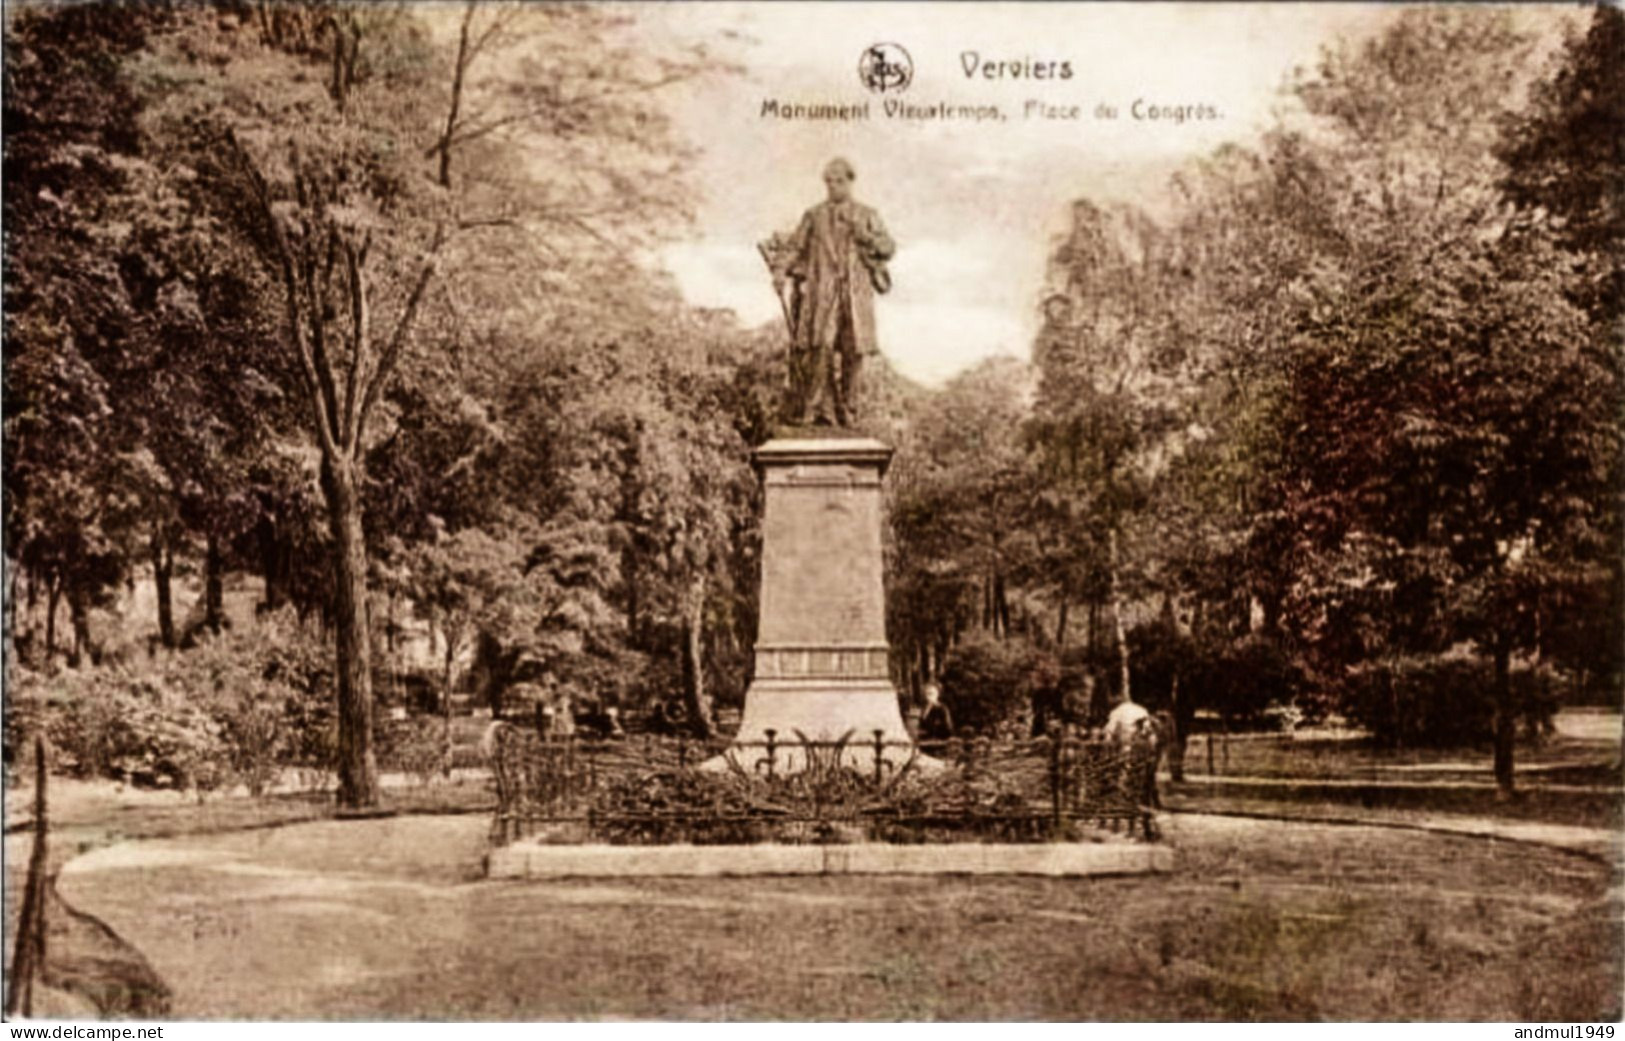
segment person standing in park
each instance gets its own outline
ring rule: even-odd
[[[856,418],[862,358],[877,353],[873,295],[889,291],[892,282],[886,264],[896,251],[894,243],[876,211],[852,198],[855,171],[848,161],[838,157],[827,164],[823,173],[827,199],[807,211],[792,237],[775,236],[760,247],[772,273],[775,291],[780,295],[791,334],[790,393],[784,415],[791,425],[851,426]]]
[[[953,737],[954,727],[950,711],[941,700],[940,686],[934,681],[928,681],[924,686],[922,691],[925,701],[925,705],[919,720],[918,729],[920,739],[928,741],[942,741]]]
[[[1063,710],[1062,673],[1059,661],[1051,654],[1041,652],[1035,659],[1027,679],[1027,688],[1031,710],[1030,737],[1036,738],[1044,736],[1061,727],[1065,721]]]
[[[1110,744],[1115,745],[1121,758],[1122,768],[1119,784],[1123,793],[1138,799],[1142,805],[1160,807],[1160,798],[1156,785],[1155,774],[1162,750],[1164,733],[1158,720],[1148,709],[1125,696],[1108,716],[1104,736]]]

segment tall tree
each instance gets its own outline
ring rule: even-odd
[[[160,101],[150,131],[178,144],[172,169],[194,188],[219,232],[251,245],[281,299],[283,332],[306,413],[305,428],[316,449],[330,537],[340,712],[340,800],[365,806],[378,800],[373,751],[366,510],[368,454],[396,432],[401,406],[422,398],[409,390],[427,371],[444,370],[419,343],[420,325],[453,342],[467,340],[468,306],[484,295],[481,276],[507,265],[496,281],[510,298],[558,293],[557,262],[536,264],[538,246],[564,256],[586,243],[628,249],[656,210],[675,199],[670,174],[680,154],[647,94],[701,66],[691,54],[651,75],[639,57],[612,46],[618,15],[593,10],[501,11],[481,30],[474,9],[464,14],[449,67],[437,62],[434,29],[402,9],[316,3],[255,8],[243,22],[228,14],[187,17],[137,73]],[[480,73],[479,60],[500,48],[520,47]],[[450,280],[436,278],[444,265],[456,272]]]
[[[1617,59],[1625,45],[1625,12],[1615,5],[1597,4],[1584,34],[1571,34],[1551,73],[1535,84],[1529,106],[1507,114],[1499,154],[1507,169],[1502,185],[1525,219],[1547,225],[1565,249],[1578,255],[1584,265],[1574,281],[1576,302],[1603,321],[1617,320],[1625,306],[1625,204],[1619,186],[1625,175],[1625,70]]]
[[[144,168],[129,119],[138,102],[119,72],[118,60],[139,51],[163,13],[139,8],[118,20],[90,8],[20,10],[7,24],[5,73],[6,181],[15,187],[4,196],[7,255],[5,288],[5,532],[10,574],[20,567],[46,588],[46,655],[54,654],[59,600],[67,599],[73,626],[72,661],[93,650],[88,613],[127,573],[145,537],[141,506],[148,459],[125,410],[143,401],[140,388],[118,379],[126,357],[138,351],[140,315],[123,268],[131,196],[141,183]]]
[[[282,296],[284,335],[297,365],[308,430],[320,454],[320,476],[333,550],[333,620],[337,643],[339,719],[339,800],[346,806],[373,806],[379,797],[372,737],[371,651],[362,499],[370,423],[411,335],[448,234],[449,217],[399,145],[415,134],[413,105],[426,103],[425,51],[412,26],[390,10],[322,8],[315,34],[328,42],[332,72],[325,82],[308,74],[309,57],[268,48],[199,20],[186,24],[156,60],[183,62],[195,87],[165,100],[192,120],[193,159],[218,221],[253,245]],[[212,50],[224,61],[207,71],[184,61],[187,47]]]
[[[1272,507],[1278,530],[1303,547],[1295,625],[1334,660],[1438,651],[1468,639],[1493,668],[1497,782],[1510,795],[1517,706],[1509,678],[1512,655],[1533,645],[1542,590],[1568,575],[1592,540],[1616,454],[1617,434],[1605,417],[1619,390],[1615,369],[1589,350],[1582,316],[1564,301],[1566,270],[1547,242],[1509,233],[1494,145],[1533,46],[1503,13],[1453,9],[1407,12],[1387,31],[1360,47],[1333,51],[1297,91],[1324,131],[1315,139],[1282,137],[1275,143],[1272,174],[1325,186],[1279,219],[1311,256],[1288,319],[1277,424],[1282,432]]]

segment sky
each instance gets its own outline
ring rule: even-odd
[[[1037,327],[1046,256],[1075,198],[1165,206],[1166,179],[1176,168],[1228,141],[1254,143],[1276,107],[1291,103],[1280,90],[1295,65],[1313,66],[1324,43],[1375,33],[1396,11],[1374,5],[1286,4],[820,3],[717,3],[634,8],[644,31],[716,41],[745,68],[742,74],[714,75],[670,93],[667,100],[683,134],[702,150],[696,171],[701,200],[692,232],[659,255],[693,305],[732,309],[749,326],[779,320],[779,306],[754,245],[775,230],[792,230],[804,210],[822,199],[821,169],[835,154],[847,157],[857,169],[856,196],[879,211],[899,247],[891,266],[895,288],[876,302],[880,348],[902,374],[933,386],[994,353],[1025,357]],[[912,58],[914,79],[902,93],[873,94],[857,75],[864,49],[881,42],[900,44]],[[998,106],[1003,121],[889,120],[881,109],[886,97],[918,105]],[[870,120],[841,122],[763,118],[767,99],[799,104],[870,104]],[[985,78],[985,63],[1069,63],[1070,79]],[[1134,119],[1137,99],[1142,107],[1204,106],[1211,119]],[[1028,102],[1079,111],[1077,119],[1028,118]],[[1116,120],[1095,118],[1100,104],[1116,107]]]

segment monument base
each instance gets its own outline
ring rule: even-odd
[[[704,765],[723,770],[729,759],[754,769],[767,753],[766,742],[772,739],[774,772],[794,773],[806,764],[803,742],[848,742],[843,761],[855,767],[873,767],[877,733],[887,761],[896,766],[916,757],[891,682],[885,625],[882,480],[892,449],[870,438],[834,432],[843,436],[776,438],[753,453],[764,489],[760,610],[753,674],[736,742],[744,743]]]
[[[824,681],[757,680],[748,689],[744,713],[730,753],[748,769],[766,755],[769,736],[774,743],[775,771],[794,773],[806,764],[801,741],[828,742],[847,741],[843,759],[847,765],[860,769],[874,764],[874,746],[877,736],[885,744],[883,757],[897,767],[915,758],[915,768],[934,768],[940,765],[936,759],[916,754],[901,714],[893,685],[883,680]],[[727,767],[726,756],[716,756],[701,765],[702,769],[719,770]]]
[[[796,740],[798,733],[814,740],[831,741],[849,735],[852,742],[872,744],[878,731],[884,741],[911,742],[902,719],[894,687],[887,681],[824,682],[819,684],[764,680],[751,685],[736,741],[766,741],[766,729],[773,728],[779,741]]]
[[[846,845],[744,845],[694,846],[552,845],[524,842],[492,850],[486,861],[488,879],[652,876],[695,877],[785,875],[1035,875],[1066,877],[1130,875],[1169,872],[1176,867],[1174,850],[1164,844],[1106,840],[1090,843],[893,845],[870,843]]]

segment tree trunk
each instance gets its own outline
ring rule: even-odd
[[[151,542],[151,549],[160,640],[165,648],[173,649],[176,645],[171,579],[173,570],[173,554],[161,533],[154,531]]]
[[[12,671],[16,659],[15,646],[15,636],[18,592],[19,588],[18,567],[15,559],[7,555],[5,562],[10,578],[5,587],[3,658],[0,658],[0,681],[6,690],[12,690]]]
[[[70,667],[79,668],[87,654],[91,656],[93,663],[96,656],[92,648],[88,612],[88,604],[82,590],[71,588],[68,592],[68,597],[73,635],[73,643],[68,662]]]
[[[339,804],[350,809],[376,806],[379,800],[376,758],[373,746],[373,703],[370,636],[368,623],[367,564],[361,501],[353,467],[349,460],[323,460],[322,479],[333,542],[335,588],[332,596],[336,642],[338,712],[339,718],[338,748]]]
[[[442,188],[451,189],[451,149],[454,137],[457,131],[465,77],[470,61],[470,29],[476,5],[472,0],[465,7],[460,29],[458,49],[454,65],[454,73],[449,107],[444,130],[438,144],[439,159],[438,182]]]
[[[54,658],[56,651],[56,621],[61,589],[61,581],[58,574],[54,573],[47,579],[47,610],[45,644],[46,644],[45,663],[48,668]]]
[[[257,524],[257,538],[264,586],[263,603],[265,611],[277,611],[287,599],[287,554],[284,549],[275,523],[268,514],[262,514]]]
[[[635,556],[630,548],[623,552],[622,566],[623,580],[626,590],[627,632],[629,641],[634,648],[643,646],[640,637],[640,593]]]
[[[1064,650],[1068,633],[1070,603],[1069,599],[1063,597],[1060,607],[1055,639],[1057,651]]]
[[[1176,672],[1172,679],[1170,693],[1170,717],[1172,721],[1172,732],[1169,736],[1170,741],[1169,756],[1170,777],[1173,782],[1180,783],[1184,782],[1184,764],[1188,739],[1188,722],[1183,718],[1184,704],[1180,688],[1179,677]]]
[[[691,727],[697,736],[708,739],[713,733],[710,700],[705,690],[703,663],[703,613],[706,585],[705,575],[700,574],[692,580],[684,602],[682,629],[682,670],[685,701]]]
[[[1512,798],[1515,793],[1514,768],[1514,748],[1517,714],[1510,678],[1511,642],[1503,636],[1497,638],[1494,650],[1495,692],[1494,737],[1494,771],[1498,798],[1504,800]]]
[[[445,648],[441,705],[443,716],[442,751],[443,775],[449,778],[452,767],[451,761],[452,739],[452,715],[453,674],[457,643],[452,638],[449,627],[445,627]]]
[[[1120,699],[1125,702],[1132,701],[1130,661],[1130,655],[1123,618],[1123,611],[1118,582],[1118,537],[1114,528],[1109,534],[1109,572],[1108,576],[1109,594],[1113,618],[1114,634],[1120,669]]]
[[[211,532],[206,539],[205,564],[205,623],[212,633],[219,634],[223,624],[223,560],[218,537]]]
[[[1402,749],[1405,745],[1407,739],[1408,717],[1403,704],[1399,696],[1399,686],[1395,681],[1393,670],[1389,669],[1384,672],[1384,678],[1390,698],[1393,717],[1395,721],[1394,728],[1395,737],[1394,742],[1396,749]]]

